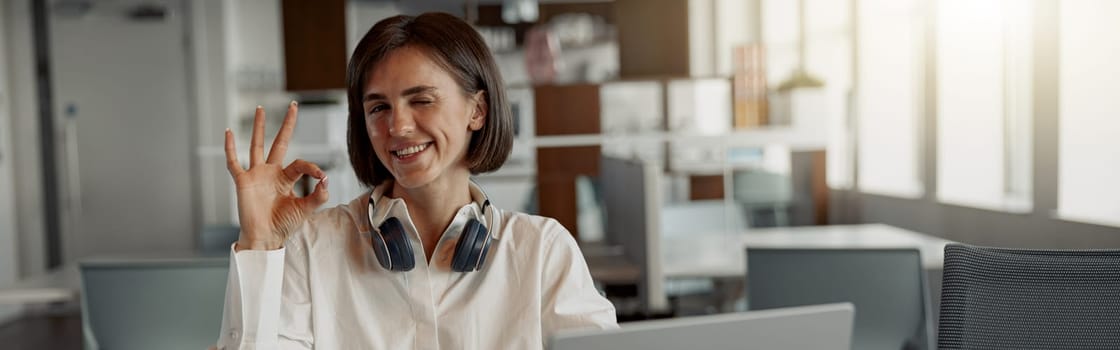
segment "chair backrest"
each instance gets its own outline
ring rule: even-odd
[[[734,172],[732,184],[734,198],[745,205],[750,206],[789,206],[793,199],[793,188],[791,176],[760,170],[743,170]]]
[[[789,226],[789,211],[794,204],[794,194],[792,176],[760,170],[742,170],[734,172],[732,181],[733,197],[736,201],[742,204],[748,215],[751,227]]]
[[[220,331],[222,313],[228,268],[228,258],[197,258],[191,259],[136,261],[101,261],[81,263],[83,333],[88,349],[204,349],[213,343]]]
[[[990,248],[951,244],[946,246],[939,325],[939,348],[944,349],[1120,349],[1120,250],[1041,250]]]
[[[851,349],[881,350],[933,349],[930,310],[919,251],[915,249],[817,249],[747,248],[748,307],[753,310],[839,302],[851,302],[857,307]]]

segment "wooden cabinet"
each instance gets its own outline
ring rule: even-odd
[[[601,147],[598,145],[588,146],[542,147],[537,149],[538,170],[537,174],[538,188],[538,206],[540,215],[554,218],[566,228],[578,239],[580,234],[578,224],[579,211],[577,198],[576,177],[581,175],[595,177],[599,176]]]
[[[345,89],[345,79],[347,62],[346,21],[346,0],[282,0],[282,21],[286,85],[287,91],[311,91]]]
[[[537,149],[538,208],[541,215],[555,218],[578,238],[579,232],[577,223],[578,215],[576,192],[576,177],[582,175],[595,177],[599,175],[600,145],[593,146],[541,147]],[[535,132],[537,136],[596,134],[600,133],[600,86],[596,84],[577,84],[573,85],[542,85],[534,87],[535,113]]]
[[[723,199],[725,190],[724,185],[724,179],[723,175],[689,175],[689,200],[695,200]]]

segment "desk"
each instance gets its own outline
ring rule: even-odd
[[[863,224],[859,225],[835,225],[752,229],[736,234],[716,233],[662,238],[662,274],[667,278],[742,278],[746,276],[745,248],[750,247],[773,248],[865,248],[918,248],[921,252],[923,267],[928,270],[940,270],[943,264],[943,249],[950,241],[883,224]]]
[[[68,302],[78,302],[81,288],[81,278],[77,263],[71,263],[44,274],[21,280],[10,286],[0,288],[0,305],[18,305],[41,304]],[[228,260],[228,256],[218,257],[191,251],[165,252],[130,254],[102,255],[85,259],[81,262],[98,263],[148,263],[171,262],[186,260],[207,259],[224,259]]]

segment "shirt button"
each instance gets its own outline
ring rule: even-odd
[[[231,330],[229,333],[229,337],[234,340],[237,340],[239,336],[239,333],[235,330]]]

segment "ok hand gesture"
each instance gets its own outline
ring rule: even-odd
[[[241,231],[236,250],[253,249],[269,250],[281,248],[291,232],[304,222],[316,209],[328,200],[327,184],[328,180],[324,172],[315,164],[298,158],[286,167],[281,167],[296,123],[298,107],[294,101],[290,104],[282,125],[265,160],[263,147],[265,112],[261,106],[256,108],[250,151],[250,167],[246,171],[239,162],[232,132],[228,128],[225,133],[225,150],[228,169],[235,183]],[[313,192],[305,197],[296,197],[293,191],[294,184],[305,174],[320,180]]]

